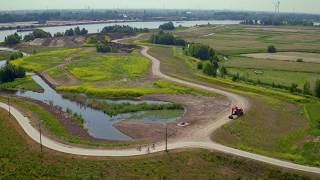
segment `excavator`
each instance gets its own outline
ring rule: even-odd
[[[240,117],[244,115],[244,112],[242,108],[237,107],[233,107],[232,109],[231,116],[230,114],[229,119],[234,119]]]

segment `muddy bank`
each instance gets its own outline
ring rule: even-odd
[[[167,126],[170,132],[170,137],[174,138],[177,137],[189,136],[191,131],[196,128],[200,128],[204,127],[209,123],[216,120],[220,113],[225,111],[230,107],[231,103],[227,98],[222,96],[214,97],[209,97],[189,95],[176,95],[159,94],[155,95],[146,95],[141,97],[142,100],[146,100],[165,101],[177,103],[183,105],[185,109],[184,115],[175,122],[168,123]],[[135,139],[146,139],[155,141],[162,140],[164,135],[165,125],[163,124],[151,124],[140,121],[125,120],[115,124],[113,126],[123,133]],[[177,125],[182,122],[188,123],[190,125],[183,127]]]
[[[160,141],[165,139],[165,126],[164,124],[152,123],[144,123],[143,121],[135,120],[124,120],[114,124],[113,126],[123,133],[127,135],[133,139],[139,140],[143,140]],[[168,132],[168,137],[172,136],[176,133],[176,129],[172,127],[168,127],[167,133]]]

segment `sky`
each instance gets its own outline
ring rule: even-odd
[[[12,10],[47,9],[83,9],[89,7],[92,9],[111,9],[115,8],[136,9],[161,9],[159,8],[168,9],[201,9],[224,10],[233,10],[266,11],[274,11],[274,5],[276,0],[0,0],[0,10]],[[313,13],[320,14],[320,0],[281,0],[280,11],[283,12],[296,12]]]

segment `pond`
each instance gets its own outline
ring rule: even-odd
[[[145,111],[133,113],[129,113],[121,114],[111,117],[106,114],[102,111],[88,107],[62,97],[62,95],[58,93],[52,88],[36,74],[32,74],[33,80],[37,83],[44,89],[44,93],[40,93],[31,91],[18,91],[15,95],[22,97],[26,97],[37,100],[47,103],[52,103],[53,105],[62,107],[65,112],[67,108],[73,112],[79,114],[83,117],[84,121],[84,126],[88,131],[90,135],[96,138],[102,139],[117,140],[127,140],[132,139],[113,127],[113,124],[120,121],[125,119],[132,120],[141,120],[147,123],[163,123],[172,122],[183,115],[184,111],[182,110],[171,110],[149,111]],[[115,103],[123,103],[125,102],[132,103],[145,102],[143,101],[122,100],[118,101],[106,100],[104,101]],[[166,102],[144,101],[147,103],[168,103]]]

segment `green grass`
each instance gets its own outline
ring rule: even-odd
[[[0,51],[0,60],[9,60],[10,58],[11,52],[5,51]]]
[[[227,25],[225,26],[221,26],[217,28],[213,26],[211,27],[205,27],[193,29],[187,29],[183,31],[179,31],[175,32],[175,34],[191,42],[203,43],[209,45],[221,53],[230,55],[246,53],[251,53],[266,52],[266,47],[271,44],[275,44],[279,51],[289,51],[298,50],[302,52],[310,52],[311,50],[319,53],[320,41],[319,29],[312,27],[304,28],[306,27],[291,27],[283,26],[274,28],[270,30],[263,30],[267,27],[236,25]],[[291,32],[279,31],[283,29],[287,29]],[[203,36],[212,33],[216,33],[211,36]],[[298,32],[293,32],[297,30],[298,28]]]
[[[40,91],[43,89],[35,82],[34,82],[31,76],[27,76],[23,78],[18,78],[13,81],[14,82],[0,83],[0,89],[11,90],[18,90],[20,89],[34,91]]]
[[[56,67],[54,67],[48,70],[48,72],[49,76],[58,81],[63,82],[68,80],[68,79],[65,73],[62,69],[63,68]]]
[[[81,158],[74,156],[70,156],[60,153],[53,153],[45,148],[44,153],[40,154],[39,146],[32,143],[31,145],[25,134],[21,133],[21,130],[16,128],[14,119],[9,119],[6,112],[0,110],[0,149],[0,178],[3,179],[110,179],[131,179],[188,179],[192,178],[215,179],[234,179],[238,178],[247,179],[256,179],[260,178],[271,179],[296,179],[317,177],[311,175],[280,169],[253,161],[247,160],[226,155],[203,150],[199,150],[180,152],[170,152],[167,154],[160,154],[149,157],[122,158],[120,159],[99,159]]]
[[[286,102],[270,97],[256,95],[251,97],[251,101],[252,105],[250,111],[240,118],[226,125],[213,134],[213,139],[218,142],[233,147],[244,150],[284,159],[303,164],[308,164],[316,166],[320,166],[320,156],[316,156],[319,152],[320,142],[315,142],[316,137],[313,132],[318,132],[320,128],[312,126],[315,123],[310,123],[304,115],[303,110],[299,104]],[[309,113],[310,119],[318,118],[316,115],[314,110],[319,107],[313,105],[305,107],[313,113]]]
[[[40,72],[58,65],[64,62],[65,59],[78,50],[76,49],[64,49],[60,50],[46,51],[21,58],[10,62],[13,64],[22,66],[29,71]]]
[[[75,93],[82,93],[86,94],[90,96],[102,98],[133,98],[142,96],[146,94],[190,94],[199,95],[212,96],[216,96],[216,94],[212,93],[202,90],[188,87],[162,80],[158,80],[152,84],[141,87],[120,88],[100,87],[99,88],[88,85],[72,86],[62,86],[57,88],[57,90]]]
[[[106,54],[97,53],[93,51],[89,53],[81,53],[75,57],[76,61],[74,61],[66,66],[66,69],[72,73],[75,77],[81,80],[89,82],[96,81],[113,81],[120,80],[125,78],[130,79],[134,79],[143,77],[146,73],[150,64],[148,59],[145,58],[136,51],[129,54],[114,54],[110,53]]]
[[[320,136],[320,103],[309,103],[304,106],[304,109],[305,113],[310,121],[310,122],[312,129],[312,134],[316,136]]]

